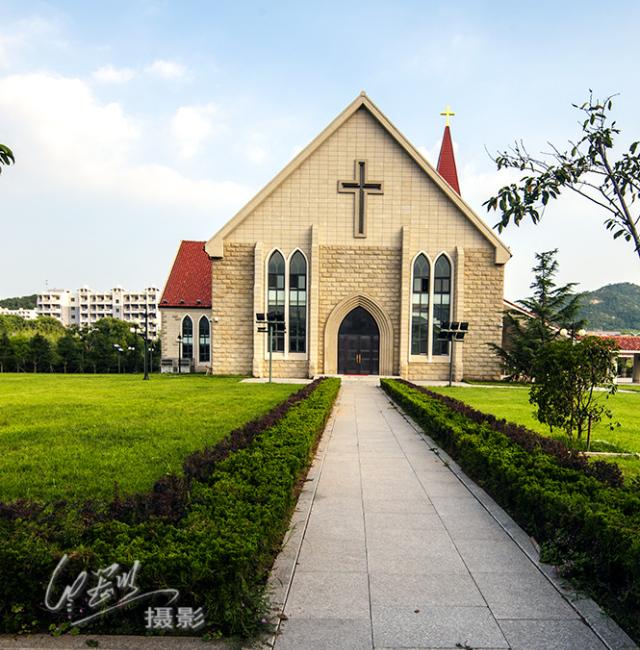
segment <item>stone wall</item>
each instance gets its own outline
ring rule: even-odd
[[[308,361],[305,360],[291,359],[286,360],[278,359],[273,361],[272,372],[274,377],[297,378],[306,378],[309,376],[308,365]],[[269,366],[268,359],[264,361],[263,370],[263,376],[268,378]]]
[[[224,246],[224,258],[212,260],[213,352],[213,374],[233,374],[252,375],[252,369],[254,344],[253,339],[255,329],[253,307],[254,261],[254,245],[226,242]]]
[[[501,374],[501,365],[497,357],[490,347],[489,342],[500,346],[502,335],[504,266],[495,264],[493,251],[485,249],[465,249],[465,267],[464,271],[465,289],[464,320],[469,322],[469,333],[460,347],[464,347],[464,379],[498,379]]]
[[[319,372],[326,372],[324,361],[324,345],[325,325],[332,310],[342,301],[354,295],[361,294],[371,298],[387,315],[391,321],[393,329],[393,374],[399,373],[399,325],[401,289],[401,251],[397,248],[377,246],[321,246],[319,247],[320,255],[320,270],[318,342],[318,364]]]
[[[198,372],[206,372],[209,366],[209,362],[203,363],[199,363],[198,334],[198,324],[201,317],[211,318],[211,310],[207,309],[187,308],[166,308],[160,308],[161,316],[161,328],[160,332],[162,351],[162,358],[167,358],[178,359],[179,353],[179,348],[177,338],[181,331],[181,326],[183,318],[187,315],[191,317],[194,327],[194,342],[193,357],[195,361],[195,370]]]

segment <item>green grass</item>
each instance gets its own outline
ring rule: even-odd
[[[159,477],[168,472],[180,472],[183,460],[189,453],[215,443],[236,427],[260,415],[297,390],[301,386],[277,384],[243,384],[236,378],[215,378],[198,375],[177,377],[155,376],[148,382],[141,381],[141,375],[0,375],[0,502],[22,498],[49,500],[59,498],[107,498],[112,496],[116,480],[123,494],[149,490]]]
[[[533,405],[529,403],[529,389],[525,386],[488,385],[483,387],[475,386],[470,388],[460,387],[429,387],[433,390],[463,401],[477,409],[525,426],[544,435],[556,437],[566,440],[560,432],[554,431],[552,435],[548,427],[535,419]],[[621,424],[611,432],[605,423],[595,427],[592,433],[592,450],[597,451],[607,451],[611,450],[640,452],[640,394],[632,393],[619,393],[609,398],[608,405],[614,413],[614,421]],[[640,459],[633,458],[605,457],[606,460],[613,460],[619,464],[626,477],[640,476]]]

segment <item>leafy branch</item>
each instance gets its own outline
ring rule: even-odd
[[[591,90],[589,100],[580,105],[573,105],[585,117],[581,123],[582,136],[575,142],[569,141],[569,148],[562,150],[550,143],[551,151],[535,156],[529,153],[522,141],[516,143],[510,148],[498,154],[494,159],[498,169],[517,169],[527,173],[516,183],[504,186],[484,203],[487,209],[501,212],[501,219],[495,226],[500,232],[512,222],[518,226],[526,216],[537,224],[550,201],[558,198],[565,189],[570,190],[606,211],[605,228],[612,233],[614,239],[621,237],[631,243],[640,258],[640,236],[639,232],[640,210],[637,200],[640,196],[640,141],[633,142],[625,153],[617,159],[613,160],[614,139],[621,132],[611,117],[613,95],[602,101],[595,99]]]
[[[11,149],[5,145],[0,144],[0,174],[2,171],[2,164],[7,166],[11,164],[15,163],[15,158],[13,153]]]

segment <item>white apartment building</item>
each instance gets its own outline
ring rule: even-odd
[[[120,287],[116,287],[106,292],[96,292],[85,286],[74,293],[66,289],[48,291],[38,295],[36,311],[39,315],[54,317],[66,326],[75,325],[84,327],[89,326],[101,318],[110,317],[139,325],[141,334],[145,325],[145,314],[148,314],[149,337],[153,338],[157,337],[160,325],[159,321],[160,315],[158,309],[159,289],[155,287],[148,287],[138,292],[131,292]]]
[[[34,309],[21,308],[13,309],[2,307],[0,307],[0,315],[8,315],[17,316],[26,320],[36,320],[38,316],[37,311]]]

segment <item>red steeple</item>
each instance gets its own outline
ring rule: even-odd
[[[438,160],[437,169],[438,173],[443,177],[456,192],[460,195],[460,190],[450,129],[449,122],[449,116],[454,115],[450,108],[448,107],[440,114],[446,116],[446,123],[440,152]]]

